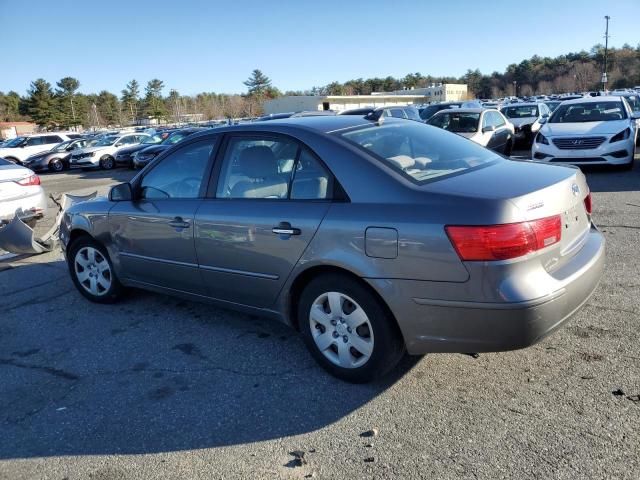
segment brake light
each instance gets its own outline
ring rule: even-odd
[[[589,214],[593,213],[592,212],[592,196],[590,191],[587,196],[584,199],[584,203],[586,212]]]
[[[559,242],[561,238],[562,226],[561,215],[519,223],[484,226],[446,226],[445,229],[456,251],[462,260],[469,261],[492,261],[516,258],[542,249]]]
[[[41,184],[39,176],[38,176],[34,174],[30,176],[16,182],[20,185],[25,186],[34,186],[39,185]]]

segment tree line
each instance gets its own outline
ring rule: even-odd
[[[158,79],[149,80],[143,90],[135,78],[127,83],[118,96],[105,90],[95,94],[78,93],[80,81],[70,76],[57,81],[54,87],[42,77],[32,82],[26,96],[21,96],[16,92],[0,93],[0,121],[30,120],[44,127],[70,128],[80,124],[86,127],[130,124],[143,117],[151,117],[169,121],[179,121],[186,114],[200,113],[205,120],[261,115],[263,101],[283,95],[262,71],[255,69],[244,83],[248,90],[242,94],[223,94],[212,92],[203,92],[193,96],[182,95],[173,88],[164,96],[165,83]],[[565,54],[554,58],[535,55],[517,64],[508,65],[503,73],[482,74],[478,69],[467,71],[462,77],[436,77],[419,73],[410,73],[400,79],[390,76],[382,78],[354,79],[343,82],[334,81],[326,85],[302,91],[286,91],[284,95],[367,95],[371,93],[426,87],[435,83],[467,83],[471,96],[479,98],[497,98],[507,96],[574,92],[599,89],[604,58],[604,45],[596,45],[589,51]],[[610,48],[608,52],[608,89],[640,86],[640,43],[635,49],[626,43],[620,48]]]

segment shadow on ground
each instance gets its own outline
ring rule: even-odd
[[[91,305],[75,291],[60,258],[50,261],[0,271],[0,287],[3,299],[0,311],[0,441],[0,459],[71,455],[135,454],[187,450],[255,442],[306,433],[334,423],[381,394],[413,367],[418,360],[407,358],[393,374],[380,382],[367,385],[350,385],[332,378],[313,363],[297,333],[275,322],[150,293],[135,291],[122,303],[114,305]]]

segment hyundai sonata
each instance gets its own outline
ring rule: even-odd
[[[64,216],[60,233],[72,280],[81,294],[92,301],[107,303],[118,299],[126,287],[137,287],[273,317],[298,329],[316,360],[334,375],[352,382],[368,381],[392,369],[404,353],[502,351],[530,346],[560,326],[588,299],[600,279],[604,261],[604,239],[591,220],[591,196],[584,176],[577,168],[511,161],[452,133],[417,122],[387,118],[371,121],[355,116],[316,116],[241,125],[194,134],[162,154],[128,183],[113,186],[107,198],[73,206]]]

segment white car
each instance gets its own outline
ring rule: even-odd
[[[70,140],[70,137],[63,133],[46,133],[44,134],[37,134],[17,137],[5,144],[0,150],[0,157],[14,163],[21,164],[30,156],[46,151],[50,150],[64,141]]]
[[[92,146],[74,151],[70,158],[70,168],[85,168],[98,167],[104,169],[113,169],[116,165],[115,158],[119,149],[139,144],[152,137],[150,135],[142,133],[128,133],[130,134],[110,135],[102,137],[97,143]]]
[[[31,170],[0,158],[0,224],[10,221],[18,211],[21,219],[31,226],[46,213],[47,205],[46,197],[38,176]]]
[[[487,148],[509,156],[514,146],[514,126],[498,111],[494,109],[472,108],[455,108],[457,109],[441,110],[426,121],[427,124],[453,132],[465,137]]]
[[[578,165],[609,164],[632,168],[635,153],[636,119],[640,113],[633,113],[626,101],[618,96],[603,96],[577,99],[563,102],[554,112],[548,121],[544,124],[535,138],[532,148],[532,159],[550,162],[563,162]]]

